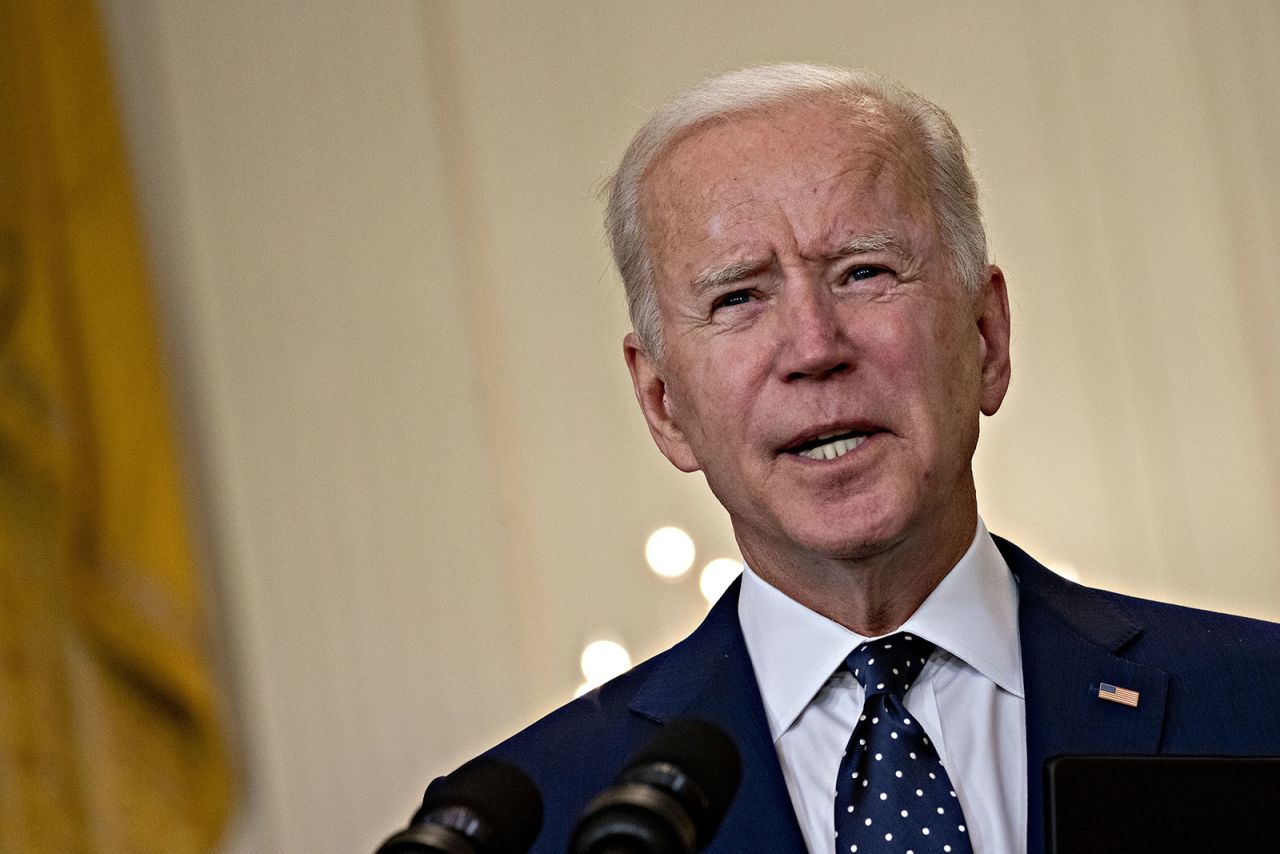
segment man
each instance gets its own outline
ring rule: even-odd
[[[547,817],[536,851],[561,852],[582,806],[661,725],[681,715],[711,719],[731,733],[743,754],[744,780],[711,851],[1037,851],[1042,843],[1040,774],[1045,757],[1062,752],[1280,753],[1280,633],[1270,624],[1151,603],[1083,588],[1053,576],[1014,545],[990,537],[978,516],[971,464],[982,414],[995,414],[1008,387],[1010,318],[1004,276],[988,259],[974,184],[958,134],[944,112],[918,96],[870,75],[809,66],[775,66],[722,75],[666,103],[637,135],[612,183],[607,221],[636,329],[623,343],[637,399],[658,448],[682,472],[700,471],[729,514],[747,568],[692,636],[672,649],[538,722],[492,751],[530,772],[543,792]]]

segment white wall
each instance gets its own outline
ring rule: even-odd
[[[655,526],[677,523],[693,533],[702,560],[735,553],[725,517],[698,478],[678,476],[653,449],[630,394],[619,343],[626,326],[620,291],[604,250],[595,191],[646,112],[664,96],[718,69],[794,59],[874,66],[950,108],[976,154],[997,260],[1005,266],[1015,307],[1014,384],[1005,409],[987,424],[977,464],[987,523],[1047,559],[1073,562],[1087,583],[1280,619],[1280,458],[1270,437],[1280,435],[1280,166],[1280,11],[1272,3],[831,2],[464,3],[103,0],[190,446],[224,627],[229,683],[247,776],[246,807],[234,846],[244,851],[364,851],[408,817],[425,782],[573,693],[582,643],[606,632],[647,656],[690,629],[704,609],[693,580],[664,584],[643,569],[642,541]]]

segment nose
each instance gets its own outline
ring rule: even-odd
[[[851,370],[853,365],[851,342],[841,322],[834,296],[817,282],[795,283],[782,297],[783,306],[779,316],[779,372],[789,381],[816,379]]]

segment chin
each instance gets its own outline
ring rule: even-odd
[[[806,542],[802,542],[809,552],[829,559],[844,560],[864,560],[886,552],[902,541],[902,537],[879,531],[853,531],[849,532],[827,532],[822,538],[814,538]]]
[[[864,512],[849,512],[821,517],[818,524],[798,525],[792,528],[791,540],[810,553],[833,559],[850,560],[865,559],[892,549],[906,538],[906,520],[903,515],[891,512]]]

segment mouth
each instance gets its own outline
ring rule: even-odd
[[[856,449],[865,442],[869,435],[865,432],[853,430],[846,430],[822,433],[784,449],[784,453],[790,454],[813,460],[832,460],[842,457]]]

